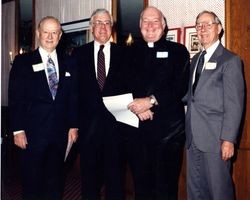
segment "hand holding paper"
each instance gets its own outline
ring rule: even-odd
[[[138,117],[127,108],[128,104],[132,102],[133,101],[133,97],[131,93],[126,94],[120,95],[105,97],[103,97],[103,101],[106,107],[113,115],[116,119],[116,120],[127,124],[138,128],[139,124],[139,120]]]

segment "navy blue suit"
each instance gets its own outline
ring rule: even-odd
[[[125,90],[125,86],[123,86],[124,55],[123,48],[111,43],[110,50],[110,66],[103,90],[100,90],[96,77],[94,55],[94,42],[92,42],[80,47],[73,52],[73,57],[77,60],[78,68],[77,72],[78,74],[79,84],[80,120],[79,135],[81,162],[82,184],[82,191],[83,199],[87,199],[92,200],[101,198],[99,196],[101,186],[105,183],[105,191],[106,199],[111,199],[118,200],[122,198],[121,176],[120,147],[120,134],[118,130],[119,122],[117,122],[111,113],[106,108],[101,97],[122,94]]]
[[[69,128],[77,127],[77,98],[76,93],[77,89],[75,86],[76,81],[74,78],[74,61],[57,53],[59,69],[59,83],[57,93],[54,101],[51,95],[45,72],[46,69],[43,63],[38,49],[33,52],[26,54],[16,56],[10,73],[9,86],[10,123],[12,132],[21,130],[25,131],[28,143],[27,149],[21,151],[21,161],[24,190],[24,199],[61,199],[62,191],[62,171],[65,149],[67,142]],[[36,66],[39,64],[40,68]]]

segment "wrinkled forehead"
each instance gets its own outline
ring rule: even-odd
[[[111,18],[109,14],[104,12],[102,13],[97,13],[97,14],[93,16],[93,20],[107,20],[111,21]]]
[[[52,19],[47,19],[43,21],[42,21],[40,25],[40,28],[43,29],[48,29],[46,28],[53,29],[57,29],[57,30],[61,29],[61,26],[56,20]]]
[[[160,19],[162,18],[162,14],[157,10],[153,8],[149,8],[145,10],[142,14],[141,18],[144,19]]]

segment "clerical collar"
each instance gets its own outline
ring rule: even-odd
[[[149,42],[147,43],[149,48],[153,48],[154,46],[154,42]]]

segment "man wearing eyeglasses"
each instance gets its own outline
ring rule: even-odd
[[[188,199],[193,200],[198,200],[225,199],[229,200],[234,199],[234,195],[233,184],[230,173],[231,159],[235,153],[234,145],[239,134],[239,130],[244,104],[244,85],[241,58],[223,47],[219,40],[223,30],[221,22],[214,12],[207,11],[203,11],[196,17],[196,27],[198,38],[202,46],[202,51],[194,56],[191,63],[191,67],[189,89],[187,94],[184,99],[187,103],[186,126],[187,167],[187,189]]]
[[[110,200],[117,200],[122,199],[122,195],[123,191],[121,177],[121,168],[119,160],[121,158],[119,154],[120,150],[120,135],[117,129],[118,123],[110,112],[105,107],[102,97],[107,96],[117,95],[122,93],[121,89],[122,81],[124,76],[122,67],[125,63],[123,49],[110,41],[112,31],[113,21],[111,16],[107,10],[103,9],[98,9],[93,12],[90,21],[90,29],[94,37],[94,41],[84,45],[73,51],[72,55],[77,61],[78,66],[80,106],[80,125],[79,130],[82,185],[82,199],[95,200],[100,199],[100,192],[103,185],[105,186],[105,199]]]

